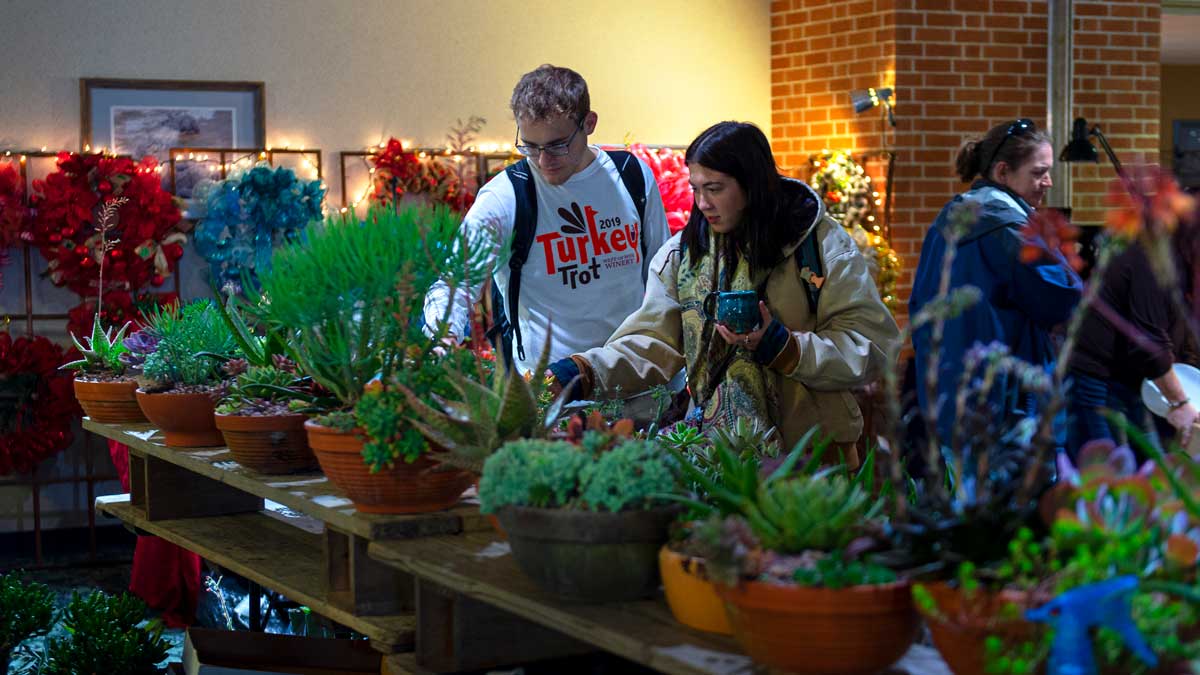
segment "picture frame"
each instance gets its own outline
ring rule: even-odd
[[[254,150],[265,147],[265,106],[264,83],[243,81],[152,80],[101,78],[80,78],[81,143],[82,149],[128,155],[139,160],[147,155],[154,156],[163,167],[170,161],[172,147],[215,147]],[[176,195],[186,200],[191,197],[191,190],[202,175],[202,166],[196,176],[176,176]],[[167,174],[164,170],[164,187],[170,189]]]
[[[1173,170],[1181,185],[1187,188],[1200,188],[1200,120],[1183,120],[1177,119],[1172,121],[1173,141]]]

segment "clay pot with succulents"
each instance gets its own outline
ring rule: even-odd
[[[871,539],[871,524],[877,521],[884,502],[872,497],[865,484],[872,471],[869,461],[854,476],[841,475],[842,468],[817,469],[811,461],[797,473],[792,473],[800,451],[812,437],[811,432],[776,471],[760,479],[756,460],[740,459],[722,444],[713,449],[724,468],[715,477],[689,462],[682,468],[705,499],[692,502],[702,513],[707,505],[710,516],[691,525],[687,544],[706,558],[706,569],[726,607],[729,622],[740,645],[757,662],[779,670],[829,675],[852,675],[878,672],[899,659],[915,640],[918,625],[908,582],[860,551],[884,545]]]
[[[509,539],[515,559],[523,572],[547,592],[568,599],[586,602],[629,600],[649,596],[659,585],[657,556],[671,522],[680,510],[661,501],[658,496],[675,490],[675,479],[669,460],[652,441],[614,440],[612,449],[545,440],[523,440],[507,443],[485,462],[480,488],[481,511],[496,514]],[[542,470],[530,471],[535,464]]]
[[[182,307],[171,305],[150,315],[145,331],[158,340],[152,351],[146,355],[139,381],[142,386],[135,392],[139,405],[149,421],[163,431],[165,444],[172,447],[199,447],[224,445],[223,437],[213,418],[216,401],[223,395],[224,386],[221,380],[221,364],[237,354],[235,341],[210,300],[199,300]]]
[[[426,289],[441,279],[452,285],[481,282],[488,274],[483,258],[458,247],[460,220],[446,210],[406,206],[371,210],[365,228],[350,214],[330,217],[326,227],[309,235],[305,241],[285,245],[275,251],[271,268],[260,275],[263,303],[255,303],[262,324],[287,339],[287,355],[333,399],[306,426],[309,444],[327,477],[364,512],[407,513],[450,508],[474,479],[464,471],[442,470],[433,459],[437,451],[405,419],[402,385],[429,403],[433,393],[453,394],[449,382],[442,376],[447,362],[434,340],[408,318],[420,314]]]
[[[98,319],[93,325],[92,335],[81,340],[75,335],[70,336],[82,358],[62,365],[62,369],[76,370],[74,389],[77,400],[87,416],[95,421],[107,424],[142,423],[147,421],[138,404],[135,395],[138,385],[135,379],[126,373],[126,364],[121,358],[130,352],[123,342],[131,324],[127,323],[118,330],[113,327],[103,330]]]
[[[244,467],[263,474],[282,474],[315,469],[318,463],[310,447],[304,425],[308,416],[289,407],[293,402],[304,403],[299,397],[304,395],[293,364],[280,356],[273,365],[249,366],[245,360],[235,358],[225,365],[225,373],[237,379],[216,409],[215,422],[235,460]]]

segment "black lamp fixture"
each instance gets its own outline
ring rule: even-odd
[[[1091,142],[1089,138],[1093,136],[1098,139],[1117,175],[1124,179],[1125,175],[1121,164],[1117,158],[1098,125],[1094,125],[1089,128],[1085,118],[1076,118],[1073,123],[1072,136],[1070,141],[1063,149],[1059,157],[1059,161],[1070,162],[1098,162],[1098,152]]]
[[[892,127],[896,126],[891,99],[893,95],[893,88],[870,88],[850,91],[850,96],[855,113],[861,113],[881,105],[885,105],[888,121]]]

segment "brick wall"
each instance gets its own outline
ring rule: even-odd
[[[1122,164],[1158,162],[1160,123],[1160,3],[1146,0],[1074,0],[1074,117],[1085,117],[1090,123],[1099,125]],[[1085,224],[1103,223],[1103,197],[1115,175],[1097,142],[1102,158],[1098,165],[1075,165],[1072,169],[1074,221]]]
[[[782,168],[800,176],[810,154],[824,148],[873,149],[885,139],[897,153],[892,243],[905,264],[898,294],[906,299],[925,230],[948,199],[964,187],[953,172],[955,154],[962,141],[1008,119],[1028,116],[1044,126],[1046,118],[1048,7],[1046,0],[777,0],[772,3],[772,140]],[[1154,0],[1075,0],[1075,113],[1101,123],[1122,159],[1133,160],[1132,151],[1153,153],[1158,143],[1158,3]],[[848,90],[878,85],[895,87],[897,128],[882,137],[876,114],[853,115]],[[1078,222],[1096,222],[1111,169],[1103,166],[1075,168],[1075,207]]]

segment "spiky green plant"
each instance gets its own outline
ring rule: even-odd
[[[143,368],[144,378],[159,387],[179,385],[199,385],[212,384],[220,380],[220,365],[238,353],[235,341],[212,301],[202,298],[182,307],[172,304],[158,310],[149,316],[146,331],[159,339],[155,352],[147,355]]]
[[[862,525],[876,519],[882,508],[882,501],[873,498],[857,484],[837,475],[831,475],[831,468],[815,474],[766,483],[760,486],[756,500],[746,506],[744,515],[765,548],[786,554],[798,554],[809,550],[832,551],[842,549],[860,533]]]
[[[682,452],[672,449],[683,478],[693,484],[695,495],[664,495],[662,497],[685,503],[699,518],[714,514],[727,515],[742,514],[758,497],[761,486],[782,480],[792,473],[819,431],[814,427],[805,434],[777,468],[764,477],[761,457],[753,450],[750,430],[725,434],[714,435],[711,447],[693,446],[694,451]],[[800,474],[811,474],[817,470],[829,443],[817,440],[809,458],[800,470]],[[755,433],[759,443],[769,439],[770,433],[759,428]]]
[[[75,593],[63,616],[62,624],[68,636],[61,639],[51,638],[47,643],[47,667],[42,671],[48,675],[74,675],[82,673],[120,673],[128,675],[148,675],[161,672],[157,665],[167,659],[168,643],[162,636],[163,626],[156,620],[142,627],[146,606],[141,600],[129,594],[111,596],[101,591],[96,591],[86,596]]]
[[[123,344],[124,337],[132,324],[128,322],[118,330],[115,326],[106,330],[102,329],[100,321],[93,322],[93,329],[91,337],[84,337],[82,342],[72,333],[71,338],[76,348],[80,352],[81,358],[64,364],[59,369],[74,370],[91,375],[109,375],[118,376],[124,373],[126,365],[119,360],[121,355],[129,351]]]
[[[508,369],[499,358],[489,387],[483,372],[468,373],[452,371],[445,374],[458,396],[451,398],[434,396],[434,404],[430,405],[408,387],[400,386],[408,403],[408,422],[439,449],[438,461],[481,474],[485,460],[506,442],[523,438],[545,438],[552,428],[565,401],[565,394],[561,394],[543,413],[537,403],[545,386],[544,378],[534,377],[527,380],[515,369]],[[550,343],[547,339],[534,373],[545,372],[548,363]]]
[[[447,209],[406,206],[397,209],[375,208],[361,224],[350,214],[330,216],[322,228],[311,229],[306,241],[287,245],[275,251],[271,269],[260,277],[262,296],[257,311],[261,319],[285,338],[290,357],[316,382],[330,391],[347,411],[357,403],[367,383],[378,376],[388,383],[393,373],[412,363],[422,363],[445,330],[435,326],[432,337],[424,333],[419,318],[426,290],[441,278],[453,288],[482,282],[490,272],[486,263],[487,245],[469,246],[460,238],[460,218]]]

